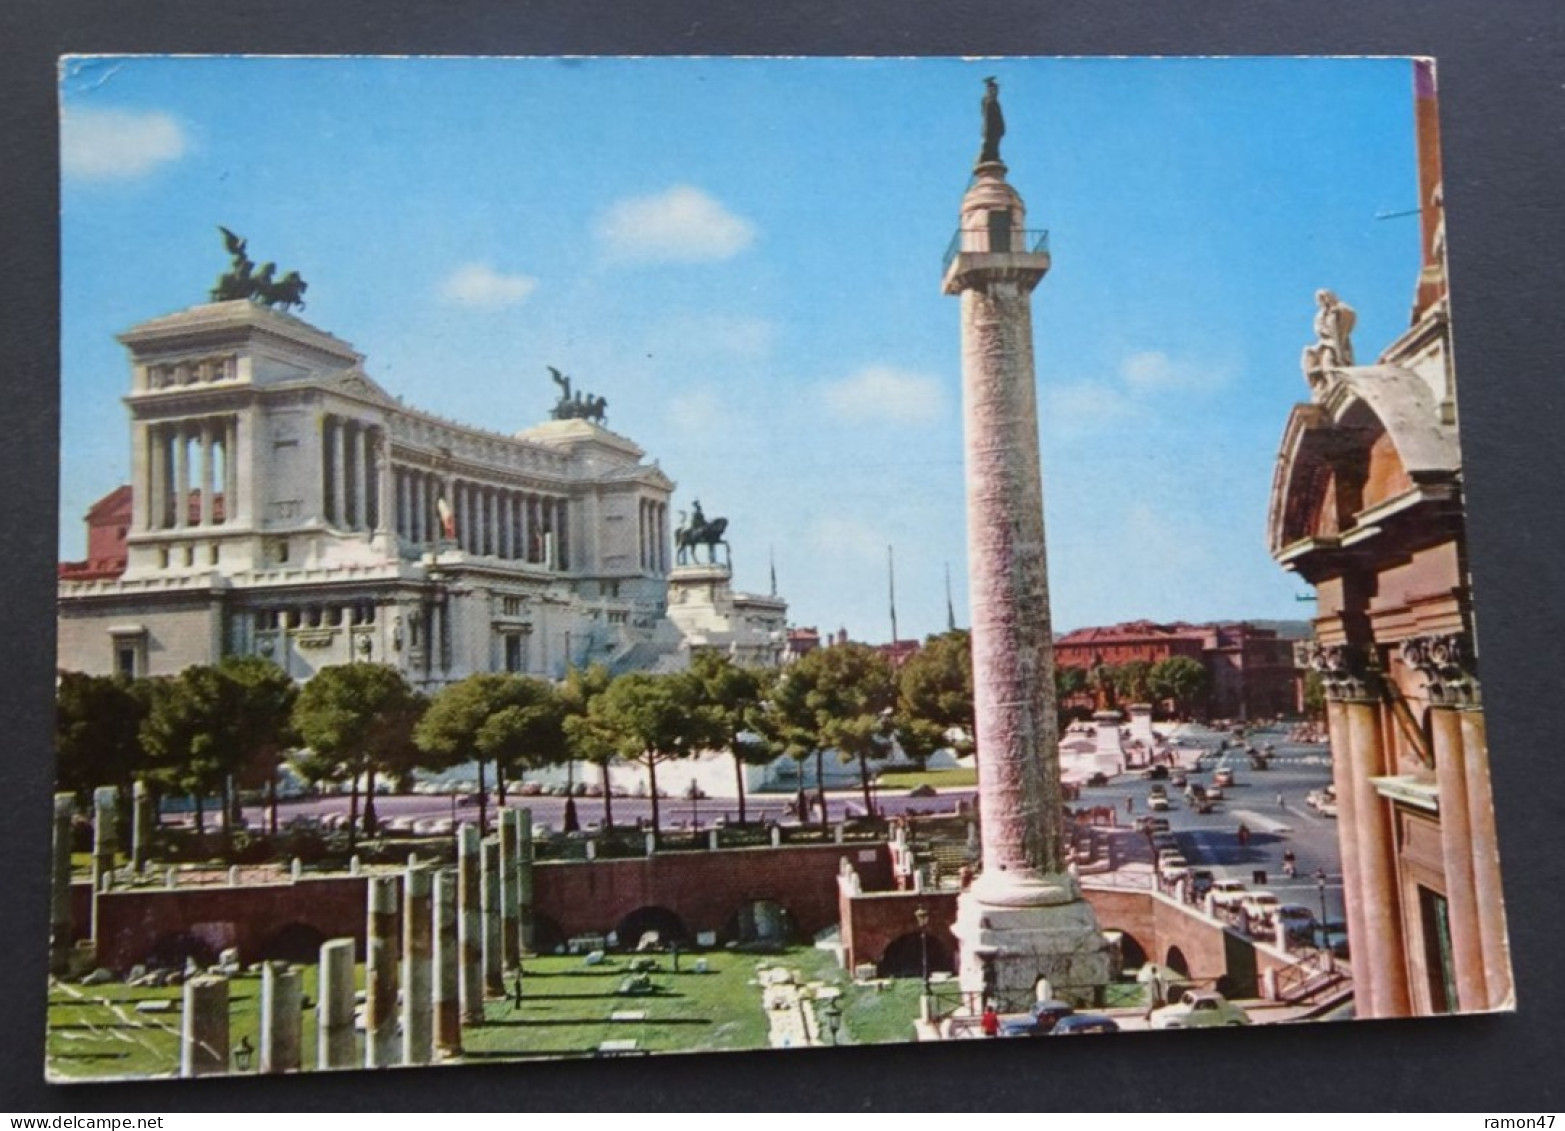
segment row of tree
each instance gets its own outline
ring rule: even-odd
[[[416,770],[438,772],[474,762],[477,768],[480,825],[486,824],[490,779],[503,805],[508,785],[528,770],[583,761],[599,768],[606,826],[614,824],[609,769],[616,760],[638,764],[647,772],[654,830],[660,825],[658,771],[669,761],[721,749],[733,757],[740,822],[745,821],[745,767],[784,755],[814,760],[817,781],[822,780],[827,750],[858,764],[866,811],[872,808],[870,763],[889,754],[894,740],[917,762],[945,746],[972,753],[973,689],[969,634],[958,631],[932,637],[898,671],[874,648],[851,643],[815,650],[780,672],[746,668],[717,653],[698,653],[687,672],[609,674],[604,668],[573,669],[561,684],[519,675],[478,673],[426,698],[390,666],[358,662],[323,669],[301,688],[269,660],[232,656],[213,666],[192,666],[176,676],[137,680],[63,673],[58,687],[57,761],[59,786],[83,795],[98,785],[144,781],[159,794],[193,796],[197,830],[204,833],[207,801],[216,799],[224,833],[232,827],[236,789],[268,793],[271,831],[277,831],[277,781],[285,758],[309,781],[349,787],[349,837],[374,830],[376,781],[389,778],[404,786]],[[1114,670],[1122,697],[1184,700],[1199,690],[1181,661],[1166,661],[1138,674],[1131,664]],[[1101,667],[1090,673],[1061,668],[1056,675],[1061,700],[1106,677]]]
[[[1188,657],[1174,656],[1156,662],[1135,660],[1116,665],[1100,663],[1087,668],[1061,667],[1056,668],[1056,690],[1062,705],[1089,697],[1106,706],[1136,703],[1148,703],[1163,707],[1181,716],[1191,715],[1205,699],[1210,688],[1210,675],[1203,664]]]

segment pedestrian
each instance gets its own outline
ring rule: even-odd
[[[999,1031],[999,1016],[993,1004],[987,1004],[984,1009],[981,1019],[981,1029],[986,1037],[998,1037]]]
[[[1276,800],[1278,809],[1286,809],[1286,804],[1285,799],[1283,794],[1279,793]]]
[[[514,1008],[519,1011],[523,1006],[523,969],[519,963],[514,972],[513,995]]]
[[[1133,797],[1127,797],[1125,801],[1125,807],[1127,814],[1132,813],[1134,808],[1134,801]]]

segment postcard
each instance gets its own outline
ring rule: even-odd
[[[1514,1008],[1468,562],[1434,60],[1418,58],[474,58],[71,56],[61,60],[62,431],[57,706],[47,1076],[62,1082],[1061,1036],[1506,1011]]]

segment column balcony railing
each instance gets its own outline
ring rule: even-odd
[[[1042,229],[1016,229],[1002,232],[983,227],[973,228],[958,228],[953,234],[943,257],[942,272],[947,271],[959,253],[1011,254],[1047,254],[1049,250],[1049,231]]]

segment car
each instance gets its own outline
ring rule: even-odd
[[[1108,776],[1104,773],[1099,771],[1091,774],[1086,780],[1085,785],[1089,787],[1097,787],[1106,786],[1109,781]]]
[[[1211,802],[1219,801],[1224,799],[1224,792],[1221,786],[1214,784],[1206,788],[1205,800]]]
[[[1148,794],[1149,798],[1158,797],[1167,797],[1167,788],[1161,784],[1154,784],[1149,789]]]
[[[1151,843],[1154,850],[1161,852],[1167,849],[1179,850],[1180,846],[1177,837],[1170,832],[1151,833]]]
[[[1235,908],[1248,892],[1247,885],[1242,881],[1224,878],[1214,880],[1210,889],[1210,893],[1215,905],[1220,908]]]
[[[1148,833],[1153,835],[1170,832],[1170,824],[1168,819],[1163,817],[1150,817],[1146,819],[1146,829]]]
[[[1192,894],[1198,900],[1203,899],[1207,892],[1211,890],[1215,881],[1213,873],[1208,869],[1197,868],[1190,871]]]
[[[1148,809],[1154,812],[1165,812],[1169,811],[1171,807],[1168,798],[1162,795],[1157,795],[1149,798],[1147,802]]]
[[[1219,768],[1214,772],[1213,779],[1213,784],[1219,787],[1232,787],[1235,783],[1235,777],[1233,771],[1228,768]]]
[[[1165,861],[1173,859],[1184,861],[1183,853],[1176,847],[1159,849],[1157,858],[1160,868]]]
[[[1188,874],[1190,868],[1188,862],[1183,855],[1176,853],[1170,856],[1160,857],[1158,864],[1158,870],[1165,880],[1173,882]]]
[[[1338,815],[1337,803],[1333,800],[1321,804],[1318,808],[1320,816],[1332,819],[1336,819]]]
[[[1140,776],[1142,780],[1155,781],[1166,781],[1170,776],[1169,768],[1165,765],[1153,765],[1141,771]]]
[[[1049,999],[1033,1003],[1027,1013],[1002,1015],[999,1020],[999,1036],[1006,1037],[1040,1036],[1049,1034],[1060,1020],[1074,1013],[1074,1008],[1063,1001]]]
[[[1150,1027],[1155,1030],[1167,1030],[1248,1025],[1252,1023],[1245,1010],[1216,991],[1191,989],[1185,991],[1178,1002],[1152,1011],[1150,1018]]]
[[[1280,899],[1273,893],[1265,891],[1254,891],[1242,896],[1235,909],[1243,911],[1248,921],[1249,932],[1256,937],[1270,937],[1272,933],[1273,917],[1282,905]]]
[[[1051,1036],[1077,1035],[1118,1032],[1120,1027],[1117,1021],[1103,1014],[1089,1013],[1073,1013],[1059,1019],[1050,1031]]]

